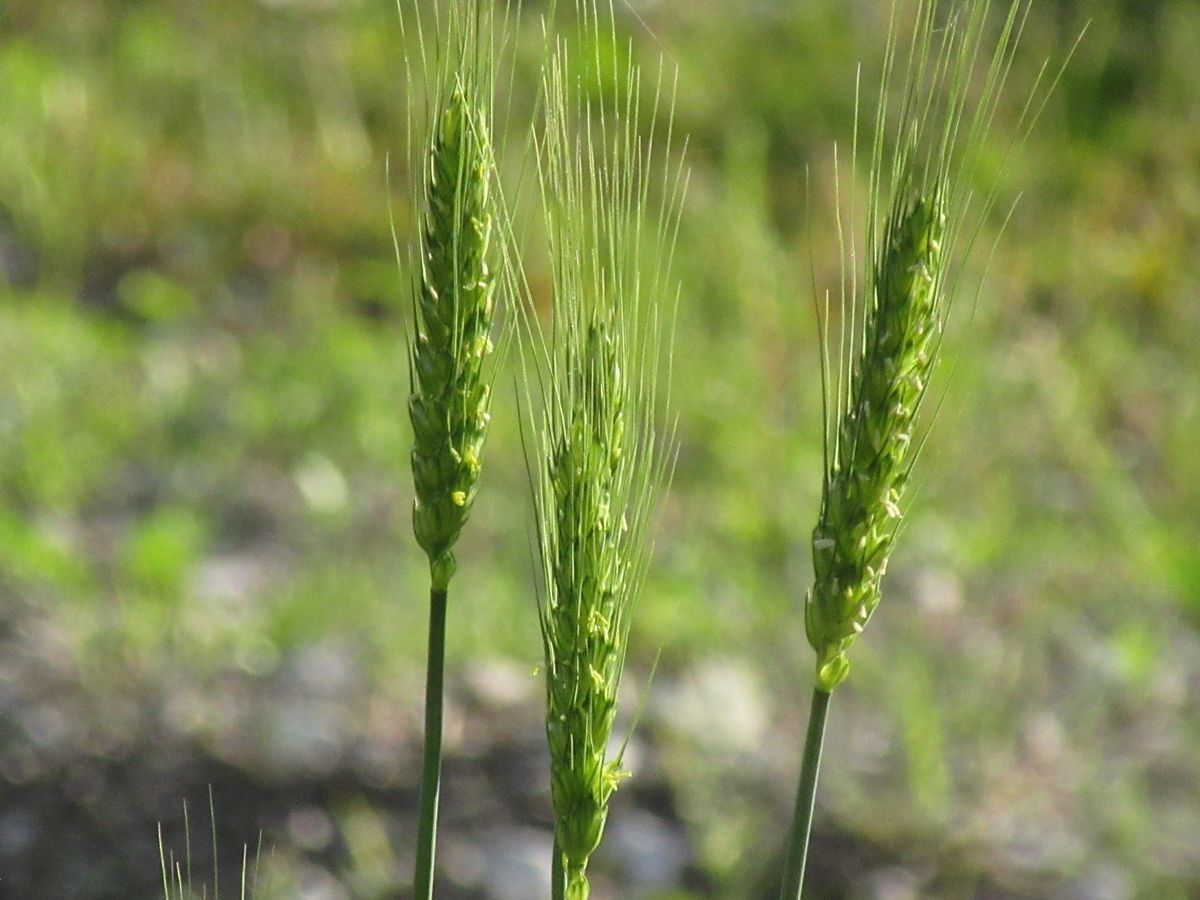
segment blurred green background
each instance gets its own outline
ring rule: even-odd
[[[388,227],[391,204],[408,244],[404,43],[394,4],[380,0],[0,0],[0,894],[26,898],[137,898],[161,895],[158,839],[213,895],[207,788],[213,788],[221,892],[236,897],[244,843],[260,858],[259,897],[404,897],[411,868],[425,627],[425,565],[411,538],[403,317],[407,302]],[[1001,207],[1024,195],[997,248],[972,321],[960,317],[940,379],[947,398],[920,467],[921,487],[886,585],[886,598],[834,703],[815,837],[814,897],[1185,898],[1200,896],[1200,81],[1200,6],[1192,0],[1040,0],[1034,5],[1009,96],[1018,100],[1047,56],[1060,60],[1086,21],[1092,26],[1041,121],[1001,184]],[[596,869],[597,898],[773,897],[803,732],[812,667],[800,613],[820,476],[819,372],[811,286],[836,279],[831,148],[851,140],[856,64],[870,85],[883,51],[884,2],[638,0],[618,21],[648,65],[664,56],[679,69],[677,116],[691,173],[676,266],[682,283],[673,400],[682,444],[677,475],[661,517],[655,565],[635,622],[625,711],[647,701]],[[526,489],[508,372],[502,373],[481,497],[462,544],[449,625],[451,666],[440,896],[529,899],[542,893],[550,826]],[[522,22],[515,93],[531,94],[540,46],[535,15]],[[994,128],[992,159],[1009,145],[1014,108]],[[518,171],[523,137],[509,135],[506,168]]]

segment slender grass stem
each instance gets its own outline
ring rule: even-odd
[[[792,829],[790,836],[782,887],[780,895],[781,900],[799,900],[802,895],[803,886],[823,743],[831,693],[814,689],[805,745]]]
[[[551,900],[565,900],[566,892],[566,873],[563,864],[563,855],[556,835],[554,841],[552,853],[551,888]]]
[[[425,706],[425,734],[414,896],[420,900],[431,900],[433,895],[434,867],[442,756],[444,659],[446,624],[447,590],[430,588],[430,617]]]

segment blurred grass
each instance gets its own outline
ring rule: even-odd
[[[392,4],[328,0],[76,1],[69,16],[37,0],[0,1],[0,603],[52,621],[95,702],[157,681],[208,686],[226,670],[265,677],[316,643],[346,641],[375,690],[416,712],[417,695],[388,689],[418,670],[425,632],[419,557],[410,538],[402,287],[388,233],[389,196],[407,237],[402,40]],[[923,876],[921,895],[1185,897],[1200,889],[1200,465],[1200,303],[1200,80],[1194,73],[1200,11],[1192,2],[1059,2],[1035,4],[1012,96],[1091,19],[1089,34],[1005,184],[1025,194],[999,246],[972,321],[960,320],[946,404],[926,455],[911,527],[832,733],[824,826]],[[673,384],[683,450],[633,641],[642,668],[663,648],[663,685],[684,684],[714,658],[756,687],[750,705],[766,709],[762,756],[709,743],[652,706],[649,721],[681,814],[716,896],[747,896],[760,882],[787,810],[770,792],[789,790],[810,663],[799,613],[820,473],[819,406],[809,247],[822,286],[835,282],[831,145],[850,141],[856,61],[868,86],[881,52],[882,16],[871,3],[693,2],[641,3],[621,20],[648,62],[663,53],[679,64],[678,131],[689,134],[692,181],[678,255],[684,283]],[[451,613],[451,659],[504,656],[531,666],[538,653],[525,498],[511,392],[500,391],[484,492],[462,546],[461,601]],[[763,777],[725,792],[731,758],[759,760]],[[537,64],[531,40],[517,77]],[[509,139],[511,169],[523,142]]]

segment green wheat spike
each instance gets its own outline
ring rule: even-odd
[[[541,580],[539,608],[545,660],[547,733],[555,823],[554,898],[588,898],[587,864],[603,838],[611,797],[624,776],[621,752],[611,749],[633,608],[640,593],[650,555],[650,518],[668,478],[673,453],[655,425],[660,402],[659,377],[669,345],[674,290],[668,286],[670,261],[683,186],[682,170],[652,151],[653,143],[639,133],[639,68],[619,58],[612,7],[585,2],[577,6],[581,44],[601,50],[581,56],[578,70],[568,63],[568,43],[559,39],[543,73],[543,114],[533,136],[552,275],[552,323],[545,330],[530,303],[523,309],[531,346],[522,352],[526,368],[526,453],[534,495]],[[601,63],[620,74],[615,99],[588,100]],[[647,118],[653,123],[660,111],[657,96]],[[669,132],[670,111],[663,113],[663,127]],[[651,202],[651,185],[663,195]]]
[[[456,567],[452,549],[468,518],[476,494],[489,418],[490,387],[484,376],[484,363],[491,349],[495,283],[488,261],[492,224],[490,185],[492,163],[485,116],[469,101],[461,83],[457,84],[439,122],[428,165],[427,209],[423,237],[423,273],[416,310],[416,338],[409,354],[414,388],[408,406],[415,439],[412,456],[415,490],[413,521],[417,541],[429,557],[434,590],[445,590]]]
[[[894,208],[885,225],[874,280],[877,294],[866,319],[864,348],[852,376],[853,396],[841,419],[824,484],[820,514],[813,535],[814,584],[806,603],[806,631],[817,654],[818,689],[829,693],[849,675],[848,650],[879,604],[881,583],[895,540],[913,447],[914,423],[937,358],[942,322],[938,291],[943,271],[942,244],[946,222],[939,189],[930,194]]]

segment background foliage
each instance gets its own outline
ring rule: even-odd
[[[410,535],[403,284],[390,246],[389,196],[408,240],[402,41],[393,4],[368,0],[0,1],[0,878],[22,896],[153,897],[158,874],[155,822],[182,853],[181,799],[189,800],[197,882],[210,864],[198,823],[212,783],[228,892],[244,843],[263,839],[264,895],[334,898],[403,892],[410,866],[424,620],[423,560]],[[1012,96],[1091,19],[1088,37],[1004,184],[1021,202],[998,247],[973,320],[959,319],[945,406],[921,465],[923,482],[879,611],[832,722],[813,870],[831,897],[1189,897],[1200,893],[1200,385],[1200,76],[1200,8],[1188,0],[1036,2]],[[597,896],[767,897],[785,833],[811,669],[800,609],[820,480],[820,412],[812,286],[836,279],[831,148],[851,136],[856,62],[869,86],[883,49],[884,3],[660,0],[621,14],[637,55],[679,65],[678,118],[692,173],[676,268],[683,279],[673,389],[682,453],[632,640],[629,710],[659,649],[663,653],[596,875]],[[526,492],[511,391],[500,391],[484,488],[461,546],[458,593],[450,615],[452,678],[443,858],[446,896],[532,897],[550,844]],[[527,104],[540,49],[531,15],[520,39],[514,122]],[[516,176],[523,141],[510,135],[508,169]],[[995,130],[996,161],[1010,138],[1003,122]]]

